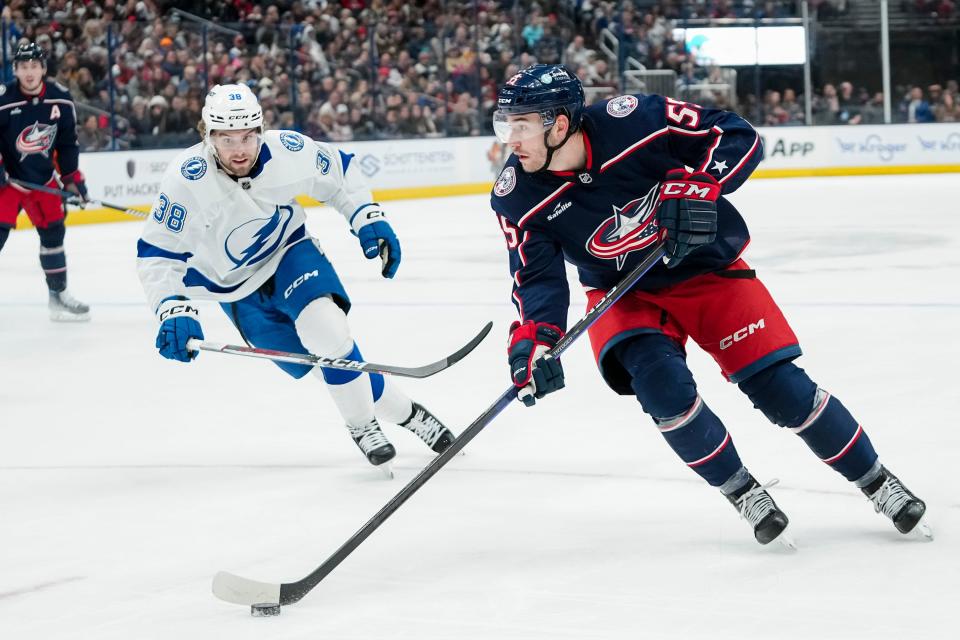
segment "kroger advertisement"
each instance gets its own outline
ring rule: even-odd
[[[901,125],[761,128],[765,149],[765,158],[758,171],[767,172],[780,169],[810,169],[810,175],[837,173],[831,169],[850,169],[843,174],[856,174],[859,167],[865,173],[896,172],[897,168],[914,171],[929,171],[960,170],[960,124],[943,123],[939,124],[905,124]]]

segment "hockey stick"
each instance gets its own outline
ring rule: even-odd
[[[85,201],[79,196],[72,192],[43,185],[32,183],[14,178],[8,178],[9,182],[23,188],[58,196],[66,200],[68,204],[84,207],[89,203],[98,203],[104,207],[122,212],[132,216],[143,218],[149,215],[149,213],[135,209],[114,204],[100,200],[92,199]]]
[[[279,584],[256,581],[222,571],[215,575],[212,586],[214,595],[224,601],[245,605],[262,605],[272,608],[296,603],[323,580],[412,495],[455,456],[485,427],[517,397],[517,389],[512,385],[464,431],[460,434],[446,450],[435,458],[379,511],[324,562],[310,574],[296,582]],[[557,358],[618,300],[638,282],[665,254],[662,241],[656,245],[650,255],[645,259],[616,285],[565,334],[549,354]]]
[[[479,333],[460,349],[445,358],[422,366],[408,367],[381,364],[340,358],[331,358],[309,354],[303,354],[210,342],[193,339],[188,340],[187,349],[193,351],[208,351],[266,359],[282,362],[332,369],[385,374],[413,378],[423,378],[431,376],[448,368],[462,359],[476,348],[488,334],[493,326],[489,321]]]

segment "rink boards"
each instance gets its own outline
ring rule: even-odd
[[[759,129],[764,142],[765,158],[754,174],[754,178],[768,178],[960,172],[960,123],[876,126],[784,127]],[[353,155],[351,162],[373,186],[376,200],[390,200],[480,194],[488,192],[506,157],[503,147],[492,137],[471,137],[350,142],[340,147]],[[148,210],[159,189],[162,176],[179,150],[164,150],[81,153],[81,168],[86,176],[92,199]],[[92,208],[71,212],[68,224],[126,221],[136,218],[107,209]],[[29,221],[21,214],[17,228],[29,227]],[[319,204],[305,196],[300,202],[306,207]]]

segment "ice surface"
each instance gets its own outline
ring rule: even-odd
[[[246,607],[220,602],[210,594],[210,579],[220,569],[263,581],[293,581],[312,571],[429,461],[431,452],[409,432],[385,426],[399,451],[392,483],[368,466],[348,437],[324,388],[312,379],[294,382],[266,362],[206,353],[189,366],[160,359],[153,346],[156,328],[133,269],[139,223],[69,228],[67,239],[71,291],[93,307],[91,324],[51,325],[33,231],[12,233],[0,258],[0,639],[395,639],[771,638],[953,638],[960,585],[957,364],[960,359],[960,219],[955,202],[956,175],[751,181],[734,196],[755,237],[746,257],[780,302],[805,348],[801,366],[845,403],[867,428],[885,463],[927,502],[937,539],[929,545],[902,538],[853,487],[814,458],[799,439],[769,424],[694,346],[689,357],[704,398],[726,422],[747,465],[759,479],[781,478],[773,494],[790,517],[798,553],[760,547],[728,503],[677,460],[633,399],[615,396],[600,382],[585,340],[564,355],[568,388],[531,408],[510,407],[307,597],[278,618],[254,619]],[[491,319],[495,332],[470,357],[442,375],[401,385],[456,430],[470,422],[506,389],[505,332],[514,315],[503,238],[483,196],[388,203],[388,212],[403,243],[404,260],[396,281],[384,281],[337,216],[319,208],[309,224],[333,259],[355,303],[350,322],[367,359],[415,365],[448,354]],[[215,304],[200,303],[207,339],[237,343],[241,339]],[[583,294],[575,289],[571,320],[583,313]]]

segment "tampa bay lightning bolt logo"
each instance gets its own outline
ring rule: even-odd
[[[613,206],[613,215],[605,220],[593,233],[586,244],[586,250],[592,255],[601,259],[615,259],[619,271],[631,252],[641,250],[650,246],[656,241],[659,229],[656,223],[654,214],[658,200],[659,185],[655,185],[644,197],[631,201],[622,207]]]
[[[229,233],[224,244],[224,249],[227,256],[234,264],[234,269],[255,264],[271,256],[280,245],[285,236],[285,232],[293,216],[293,207],[286,205],[278,205],[270,217],[251,220],[239,226]]]
[[[194,156],[186,160],[181,167],[181,174],[187,179],[193,181],[200,179],[205,175],[208,166],[206,160],[198,156]]]
[[[321,151],[318,150],[316,160],[317,167],[322,175],[326,175],[330,169],[331,161],[329,157]]]
[[[286,131],[281,133],[279,137],[281,144],[289,150],[294,152],[299,151],[304,148],[304,141],[303,137],[295,133]]]

